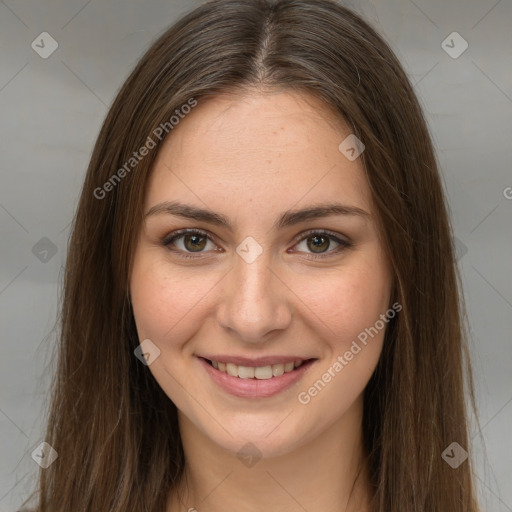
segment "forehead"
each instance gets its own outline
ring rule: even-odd
[[[176,198],[188,198],[196,204],[202,203],[225,210],[244,210],[249,206],[269,208],[312,203],[335,201],[350,203],[369,211],[371,206],[368,186],[360,158],[350,162],[338,149],[339,145],[352,132],[340,116],[336,116],[319,100],[313,96],[291,92],[264,93],[254,91],[241,94],[219,96],[198,102],[198,106],[175,127],[160,148],[149,179],[146,197],[146,206]]]

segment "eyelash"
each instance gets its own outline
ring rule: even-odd
[[[352,247],[353,244],[340,238],[330,231],[324,230],[312,230],[302,234],[300,238],[296,241],[295,245],[315,235],[325,236],[339,244],[341,244],[333,250],[325,253],[317,253],[319,254],[308,253],[307,259],[317,260],[331,257],[345,249]],[[186,235],[197,235],[203,237],[205,237],[213,243],[215,243],[207,232],[195,229],[183,229],[172,233],[165,237],[162,242],[164,246],[181,257],[187,259],[195,259],[200,258],[202,253],[198,252],[198,256],[192,256],[191,253],[187,253],[180,250],[170,249],[169,246],[179,239]]]

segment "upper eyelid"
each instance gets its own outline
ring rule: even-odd
[[[192,228],[186,228],[181,230],[177,230],[165,236],[163,240],[166,244],[171,242],[171,241],[176,239],[187,235],[200,234],[207,237],[212,242],[216,243],[216,238],[211,232],[200,229]]]

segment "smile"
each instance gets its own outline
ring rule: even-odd
[[[265,398],[281,393],[299,381],[318,359],[302,359],[298,357],[273,357],[252,359],[238,358],[227,356],[198,357],[198,360],[214,384],[229,394],[244,398]]]
[[[300,367],[303,363],[302,359],[289,362],[263,366],[245,366],[217,361],[210,361],[210,364],[215,368],[233,377],[237,377],[243,379],[254,379],[265,380],[280,376],[286,373],[292,372],[296,368]]]

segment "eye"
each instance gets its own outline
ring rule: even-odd
[[[207,233],[199,230],[191,229],[176,231],[162,241],[165,247],[169,247],[172,251],[180,254],[180,256],[187,258],[195,258],[189,254],[193,253],[201,253],[206,248],[209,242],[213,246],[213,250],[218,250],[218,249]],[[177,250],[171,247],[169,246],[175,246]]]
[[[332,256],[339,253],[346,248],[351,247],[351,243],[340,238],[336,234],[323,230],[318,231],[311,231],[305,234],[302,234],[299,243],[294,247],[299,248],[303,243],[303,251],[306,252],[311,251],[308,255],[308,259],[318,259]],[[330,250],[333,243],[337,244],[334,249]]]

